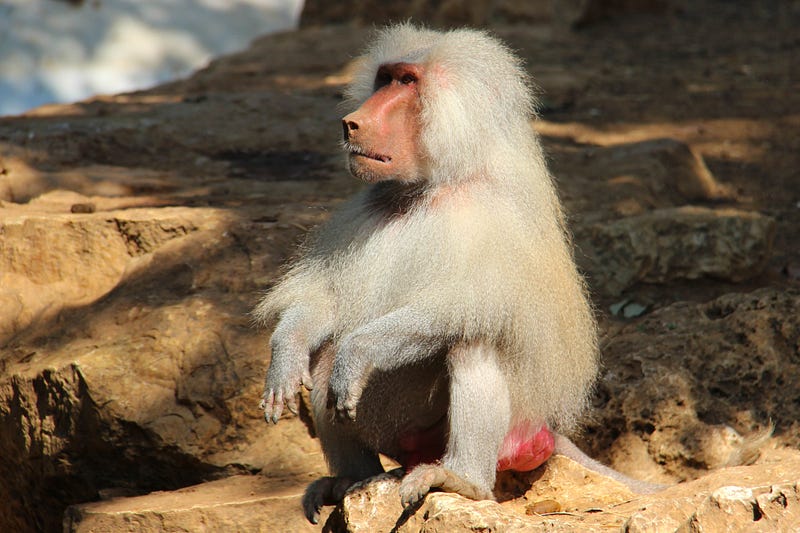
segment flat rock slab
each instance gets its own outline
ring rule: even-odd
[[[239,475],[170,492],[155,492],[147,495],[76,505],[68,508],[64,516],[63,532],[68,533],[135,532],[237,532],[318,531],[319,527],[307,522],[301,511],[300,500],[304,489],[310,478],[275,478]]]
[[[766,451],[759,465],[719,469],[700,479],[672,486],[657,494],[642,496],[633,495],[624,486],[601,476],[562,456],[554,456],[545,467],[524,476],[533,485],[523,496],[500,503],[489,501],[475,502],[453,494],[431,493],[417,509],[404,512],[400,504],[397,480],[390,477],[352,489],[337,509],[325,508],[321,518],[325,531],[386,532],[528,531],[532,532],[607,531],[612,527],[637,532],[695,531],[787,531],[800,524],[800,451],[779,449]],[[161,491],[142,496],[113,498],[109,500],[70,506],[64,516],[63,531],[70,533],[121,531],[135,532],[224,531],[228,532],[319,531],[319,527],[309,524],[302,515],[300,498],[311,476],[284,478],[239,475],[170,492]]]

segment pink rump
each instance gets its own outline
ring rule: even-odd
[[[532,470],[540,466],[552,455],[555,445],[553,435],[546,426],[524,422],[513,427],[506,436],[501,446],[497,462],[497,471],[510,470],[524,472]]]

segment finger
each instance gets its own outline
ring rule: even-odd
[[[347,418],[352,421],[356,419],[356,407],[355,403],[350,402],[346,402],[344,406],[344,411]]]
[[[293,395],[294,396],[289,396],[286,401],[286,406],[289,411],[293,414],[297,415],[298,413],[298,407],[295,396]]]
[[[305,371],[302,376],[301,381],[303,386],[308,390],[313,390],[313,381],[311,376],[309,372]]]
[[[260,403],[260,409],[264,411],[265,418],[269,421],[272,410],[274,398],[274,393],[270,390],[269,392],[265,392]]]
[[[273,411],[271,420],[273,424],[277,424],[278,421],[283,411],[284,401],[282,392],[279,391],[276,396],[273,406]]]
[[[315,488],[315,490],[308,491],[303,498],[302,504],[305,516],[311,523],[316,524],[319,522],[320,512],[323,506],[324,495],[320,490]]]

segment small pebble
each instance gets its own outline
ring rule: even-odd
[[[543,514],[560,512],[562,509],[561,505],[555,500],[548,499],[529,503],[525,508],[526,515]]]
[[[72,205],[70,209],[71,213],[94,213],[97,207],[92,203],[77,203]]]

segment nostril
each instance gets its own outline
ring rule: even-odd
[[[348,140],[350,132],[358,129],[358,124],[353,121],[343,120],[342,122],[343,130],[343,134],[344,140]]]

